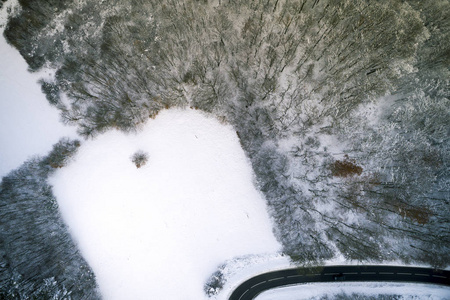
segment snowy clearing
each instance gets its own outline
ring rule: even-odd
[[[7,44],[3,36],[3,27],[0,31],[0,152],[0,179],[13,169],[19,166],[29,157],[35,155],[45,155],[60,138],[65,136],[76,137],[75,128],[66,126],[59,122],[59,111],[49,105],[37,82],[43,74],[32,74],[27,71],[28,66],[17,50]]]
[[[401,295],[405,299],[424,299],[435,300],[450,299],[450,288],[445,286],[427,284],[407,283],[368,282],[359,283],[353,282],[347,283],[317,283],[307,284],[275,289],[263,293],[256,297],[256,300],[292,300],[315,299],[320,299],[327,296],[329,299],[333,299],[335,295],[344,293],[348,295],[355,293],[360,295],[373,296],[382,294],[387,295]]]
[[[250,165],[231,126],[224,126],[214,119],[192,110],[169,110],[161,113],[155,119],[148,122],[140,133],[127,135],[120,132],[110,132],[83,143],[73,162],[55,173],[51,181],[63,215],[84,256],[95,272],[101,291],[106,299],[205,299],[203,285],[220,264],[237,256],[278,252],[281,247],[274,237],[264,200],[254,185],[254,180]],[[130,157],[139,150],[148,154],[148,162],[138,169]]]

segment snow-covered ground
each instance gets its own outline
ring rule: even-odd
[[[365,282],[361,283],[351,282],[346,283],[316,283],[299,285],[275,289],[264,292],[255,298],[258,300],[295,300],[320,299],[327,296],[327,299],[334,299],[335,295],[344,293],[349,296],[354,293],[359,295],[374,296],[381,294],[390,295],[401,295],[403,299],[420,300],[418,299],[439,300],[450,299],[450,288],[445,286],[428,284],[408,283]]]
[[[28,72],[26,63],[17,50],[10,46],[3,37],[3,33],[6,16],[6,8],[0,12],[0,30],[0,179],[13,169],[17,168],[29,157],[35,155],[46,155],[60,138],[65,136],[76,137],[75,128],[65,126],[59,122],[59,114],[57,110],[49,105],[37,82],[44,74],[33,74]],[[8,1],[7,5],[12,5]]]
[[[252,254],[274,253],[280,250],[280,246],[272,234],[272,226],[267,213],[264,199],[254,186],[252,170],[232,127],[221,124],[217,120],[197,111],[176,109],[162,112],[154,120],[150,120],[138,134],[126,134],[114,131],[99,136],[94,140],[84,142],[71,163],[55,173],[51,180],[62,214],[85,257],[95,272],[100,288],[106,299],[204,299],[203,285],[220,264],[237,256]],[[148,153],[149,159],[145,166],[138,168],[129,159],[138,150]]]

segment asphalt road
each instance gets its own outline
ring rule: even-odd
[[[395,266],[326,266],[324,267],[287,269],[261,274],[247,280],[237,287],[230,296],[229,300],[247,300],[254,299],[256,296],[264,291],[274,288],[297,284],[314,282],[357,281],[378,281],[401,282],[415,282],[441,284],[450,286],[450,271],[426,268]]]

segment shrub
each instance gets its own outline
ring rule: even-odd
[[[140,150],[136,152],[131,156],[131,161],[135,164],[137,168],[139,168],[143,166],[147,163],[148,159],[148,155],[147,153]]]
[[[204,291],[208,297],[211,297],[217,295],[222,289],[226,281],[224,275],[221,270],[218,270],[209,278],[204,287]]]
[[[357,174],[355,175],[359,175],[362,173],[363,169],[362,167],[356,165],[353,161],[349,159],[348,155],[345,155],[344,160],[336,160],[331,166],[331,171],[333,176],[342,177],[347,177]]]

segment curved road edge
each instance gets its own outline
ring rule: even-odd
[[[327,282],[344,281],[346,282],[365,281],[411,282],[441,284],[450,286],[450,271],[430,268],[398,266],[382,266],[378,265],[356,266],[344,265],[346,266],[329,266],[306,268],[294,268],[264,273],[251,278],[239,285],[231,294],[228,300],[249,300],[253,299],[262,292],[275,288],[291,285],[315,282]]]

